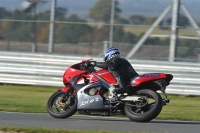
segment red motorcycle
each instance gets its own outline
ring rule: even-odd
[[[161,111],[163,106],[170,102],[165,93],[166,86],[168,86],[173,77],[171,74],[157,73],[151,73],[140,75],[134,78],[135,79],[130,79],[130,83],[127,83],[128,91],[122,94],[114,94],[113,90],[118,87],[117,83],[114,77],[110,74],[108,70],[95,68],[91,59],[89,59],[73,65],[66,70],[63,76],[63,82],[65,87],[60,89],[52,95],[49,99],[47,103],[47,110],[49,114],[53,117],[58,118],[65,118],[69,117],[73,115],[78,111],[80,114],[108,116],[120,114],[126,115],[131,121],[140,122],[146,122],[150,121],[158,116]],[[165,96],[163,99],[157,91],[161,91]]]

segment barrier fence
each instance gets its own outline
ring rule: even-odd
[[[104,42],[107,41],[108,45],[106,46],[111,46],[117,47],[122,51],[122,55],[131,59],[161,60],[197,62],[200,51],[199,41],[200,35],[199,23],[200,25],[199,7],[200,1],[194,0],[171,0],[167,1],[149,0],[81,0],[82,1],[66,0],[1,0],[0,11],[0,51],[11,51],[34,52],[41,52],[58,54],[85,55],[97,56],[104,50]],[[27,11],[26,8],[21,8],[22,2],[36,2]]]
[[[28,85],[51,86],[60,87],[64,86],[62,82],[62,76],[65,70],[71,65],[78,62],[82,61],[82,60],[91,58],[91,56],[71,56],[51,54],[36,54],[32,53],[4,52],[0,52],[0,83],[5,84],[17,84]],[[168,73],[173,74],[174,78],[171,83],[167,88],[166,92],[169,94],[195,95],[200,95],[200,64],[196,63],[176,62],[157,61],[141,60],[129,60],[134,68],[139,74],[150,73]],[[96,57],[98,56],[93,56],[93,60],[102,61],[102,58]]]

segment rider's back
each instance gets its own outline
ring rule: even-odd
[[[131,81],[129,80],[136,76],[139,74],[137,73],[129,62],[129,61],[123,58],[113,58],[115,59],[111,60],[109,64],[113,66],[114,68],[115,69],[119,71],[123,77],[126,82]]]

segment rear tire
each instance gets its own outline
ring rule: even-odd
[[[140,90],[136,92],[136,95],[143,96],[147,97],[149,101],[148,102],[144,107],[138,107],[129,105],[125,105],[124,109],[125,111],[125,113],[130,120],[136,122],[146,122],[150,121],[156,117],[158,116],[162,109],[162,99],[160,95],[156,92],[152,90],[146,89],[142,90]],[[152,103],[148,103],[153,100],[155,101]],[[129,102],[130,104],[132,103],[130,102]]]
[[[60,89],[59,91],[55,92],[49,99],[47,103],[47,110],[50,115],[55,118],[66,118],[71,116],[76,113],[77,109],[77,99],[76,94],[73,94],[73,92],[66,92],[68,93],[67,96],[66,93],[61,91]],[[64,96],[62,95],[66,95],[66,96],[66,100],[64,102],[60,99]]]

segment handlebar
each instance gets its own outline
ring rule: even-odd
[[[87,72],[91,72],[95,71],[94,67],[96,66],[96,61],[92,61],[88,60],[89,61],[85,61],[80,64],[80,68],[83,70],[86,70]]]

